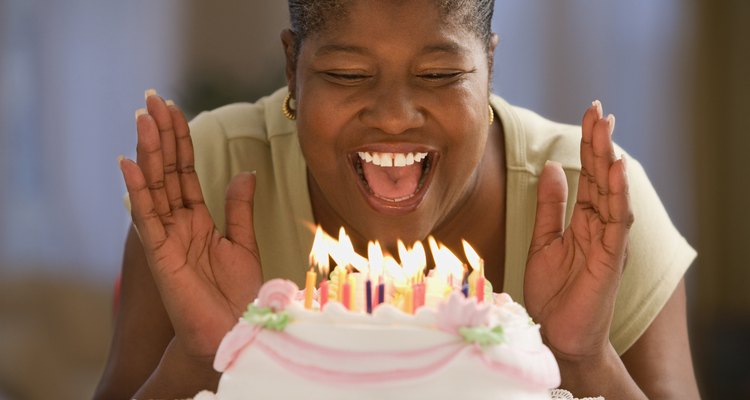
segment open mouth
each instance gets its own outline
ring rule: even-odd
[[[351,155],[354,168],[360,180],[361,186],[366,193],[370,204],[377,209],[390,211],[399,210],[408,211],[415,208],[422,200],[425,190],[429,183],[429,178],[437,157],[436,153],[425,151],[401,152],[385,152],[361,151]]]

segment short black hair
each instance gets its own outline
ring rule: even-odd
[[[350,0],[288,0],[291,29],[295,34],[294,48],[296,57],[304,39],[323,30],[333,21],[339,21],[347,16],[347,6]],[[488,51],[491,34],[491,24],[494,8],[494,0],[435,0],[446,22],[458,24],[468,31],[474,33],[485,45]]]

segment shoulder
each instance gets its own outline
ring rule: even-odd
[[[275,136],[295,133],[296,129],[295,124],[285,118],[281,112],[281,107],[287,88],[282,88],[270,95],[261,98],[253,103],[233,103],[208,111],[202,112],[189,122],[193,141],[231,141],[247,139],[251,139],[267,143]]]
[[[580,161],[579,154],[581,134],[580,126],[552,121],[531,110],[510,104],[498,96],[491,96],[491,104],[502,122],[505,138],[508,168],[512,170],[527,172],[538,176],[547,160],[553,160],[561,163],[567,172],[580,170]]]

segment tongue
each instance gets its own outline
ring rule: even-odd
[[[422,173],[422,163],[416,163],[402,167],[382,167],[366,162],[362,162],[363,173],[371,190],[379,197],[393,200],[410,196],[415,193]]]

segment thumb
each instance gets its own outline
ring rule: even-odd
[[[254,231],[253,216],[254,195],[256,184],[256,176],[255,171],[251,172],[242,172],[233,177],[228,186],[226,194],[225,206],[226,214],[226,237],[231,241],[249,250],[254,254],[257,254],[257,244]]]
[[[564,229],[564,222],[567,199],[568,189],[566,178],[560,163],[552,161],[547,161],[540,176],[537,193],[537,206],[534,226],[529,253],[533,254],[553,240],[562,236]]]

